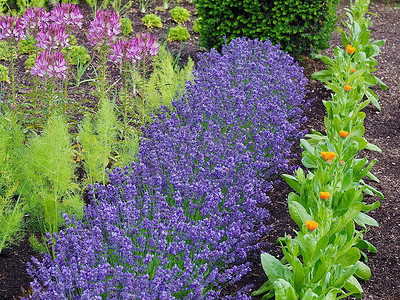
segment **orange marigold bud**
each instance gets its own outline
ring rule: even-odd
[[[305,222],[307,229],[312,230],[310,231],[314,231],[319,225],[317,222],[313,221],[306,220]]]
[[[343,130],[342,129],[339,133],[341,137],[346,138],[349,134],[349,132]]]
[[[348,83],[346,82],[343,83],[346,85],[348,85]]]
[[[356,49],[351,45],[347,45],[346,49],[347,53],[352,54],[354,53]]]
[[[341,164],[339,165],[343,165],[345,163],[342,159],[339,163]]]
[[[351,90],[351,86],[349,85],[345,85],[344,87],[345,91],[350,91]]]
[[[334,159],[337,155],[336,153],[328,151],[322,151],[321,154],[322,158],[326,160],[330,160]]]
[[[353,68],[352,70],[351,68],[351,72],[356,72],[356,69]]]
[[[320,198],[325,200],[329,198],[331,195],[329,192],[320,192],[319,194]]]

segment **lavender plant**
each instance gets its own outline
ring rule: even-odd
[[[268,199],[265,193],[273,186],[267,177],[282,169],[287,169],[287,161],[293,138],[299,136],[306,81],[299,66],[291,58],[269,42],[251,41],[238,39],[223,47],[222,54],[214,51],[202,57],[192,83],[188,82],[186,94],[172,102],[173,109],[164,106],[156,115],[155,121],[145,129],[139,152],[139,161],[128,167],[118,169],[109,175],[110,184],[106,186],[96,185],[91,192],[92,202],[85,210],[84,222],[66,219],[72,226],[53,237],[55,258],[46,257],[43,261],[35,260],[28,270],[34,278],[32,285],[34,293],[33,299],[54,299],[61,294],[69,297],[153,299],[217,299],[219,292],[227,283],[234,284],[251,269],[246,260],[248,254],[261,248],[262,244],[258,239],[270,229],[264,225],[270,214],[259,205],[264,205]],[[225,299],[251,299],[241,292]]]

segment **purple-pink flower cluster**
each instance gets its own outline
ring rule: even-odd
[[[48,26],[50,19],[50,13],[45,10],[47,9],[43,8],[35,7],[33,8],[27,8],[23,17],[22,18],[21,22],[22,26],[26,32],[26,34],[33,35],[31,36],[36,36],[38,33],[40,31]]]
[[[46,27],[45,27],[37,34],[36,38],[37,42],[36,46],[43,49],[61,49],[69,46],[69,35],[66,31],[66,27],[61,24],[51,23]]]
[[[46,255],[43,261],[35,260],[28,270],[34,279],[32,299],[59,299],[64,296],[79,299],[141,299],[145,300],[166,299],[221,299],[220,291],[227,284],[234,284],[250,271],[249,253],[263,249],[260,238],[270,230],[265,224],[269,217],[268,211],[263,208],[268,198],[265,193],[272,188],[271,176],[286,168],[292,142],[300,133],[299,128],[302,121],[302,107],[306,105],[304,98],[306,80],[300,67],[287,55],[267,41],[237,39],[222,48],[222,54],[212,51],[201,58],[193,83],[188,83],[184,97],[173,101],[174,110],[164,107],[157,112],[155,121],[144,130],[145,138],[140,145],[139,162],[123,169],[114,170],[110,175],[110,184],[106,186],[96,185],[91,192],[91,204],[85,208],[85,217],[83,221],[65,219],[72,226],[55,236],[55,260]],[[224,299],[252,299],[242,292]]]
[[[25,35],[23,27],[21,23],[21,19],[20,17],[5,15],[1,17],[0,22],[0,40],[3,40],[8,41],[12,39],[16,41],[17,42],[25,37]]]
[[[30,71],[33,76],[37,76],[47,78],[54,78],[65,79],[66,77],[67,66],[61,52],[56,50],[46,50],[41,52],[38,58],[36,59],[35,64]]]
[[[96,16],[89,26],[88,30],[89,34],[87,36],[92,46],[106,45],[110,47],[115,41],[118,34],[121,33],[121,25],[119,21],[120,19],[118,15],[115,11],[111,12],[108,10],[100,10],[96,12]]]
[[[69,3],[60,3],[62,4],[57,4],[55,8],[51,11],[50,16],[50,21],[57,24],[67,27],[67,31],[74,29],[82,29],[82,22],[83,16],[79,10],[77,5]]]

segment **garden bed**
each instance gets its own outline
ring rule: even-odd
[[[378,254],[369,254],[369,265],[372,272],[372,278],[363,284],[364,292],[363,299],[378,299],[393,300],[400,299],[398,292],[400,267],[400,241],[398,237],[400,233],[400,203],[397,196],[399,191],[400,157],[399,151],[400,143],[400,106],[398,98],[399,90],[399,68],[400,62],[397,50],[400,45],[400,39],[396,30],[400,26],[398,22],[400,11],[393,7],[389,10],[385,1],[374,1],[370,6],[370,11],[378,14],[378,18],[372,17],[371,35],[376,39],[383,39],[387,40],[378,59],[378,67],[377,74],[390,88],[386,91],[382,91],[378,88],[374,89],[380,100],[382,113],[370,106],[365,109],[367,115],[365,123],[366,131],[365,135],[366,139],[380,147],[384,151],[380,153],[363,151],[362,155],[371,159],[377,157],[378,161],[373,170],[381,182],[373,185],[385,195],[385,200],[381,202],[381,207],[371,214],[379,223],[381,227],[371,228],[364,238],[378,248]],[[26,263],[34,253],[30,248],[28,240],[23,240],[19,246],[14,246],[0,257],[0,299],[10,299],[21,294],[21,287],[27,289],[30,280],[25,271]],[[262,240],[272,244],[271,249],[264,249],[277,257],[281,257],[279,248],[273,244],[279,236],[297,229],[296,225],[290,218],[287,207],[287,194],[292,190],[284,183],[280,183],[270,192],[271,204],[265,207],[270,211],[271,217],[266,225],[273,225],[273,230]],[[319,131],[323,130],[323,117],[325,113],[325,109],[320,100],[330,99],[330,94],[321,83],[311,79],[307,87],[310,91],[307,97],[316,99],[306,113],[308,121],[304,126],[304,130],[312,128]],[[227,288],[226,293],[234,292],[242,286],[253,283],[255,290],[264,283],[266,278],[261,268],[259,255],[252,257],[253,269],[238,285]],[[189,55],[194,59],[200,50],[198,44],[198,37],[191,29],[191,22],[188,26],[191,37],[182,50],[181,59],[183,65]],[[133,23],[133,32],[147,31],[142,24],[141,19],[144,15],[137,10],[127,13]],[[307,79],[315,71],[324,69],[324,65],[316,60],[305,59],[303,63]],[[169,48],[176,54],[181,44],[177,42],[171,42]],[[334,46],[340,44],[340,39],[336,33],[330,44]],[[194,11],[194,6],[183,1],[182,6],[187,7],[190,11]],[[83,3],[82,8],[85,15],[90,14],[90,9]],[[160,12],[167,24],[169,20],[168,14]],[[165,29],[155,31],[160,38]],[[341,11],[348,3],[344,0],[341,5]],[[300,154],[300,149],[296,146],[293,152]],[[92,88],[88,84],[80,88]],[[161,1],[157,1],[157,6],[161,6]],[[20,60],[16,63],[22,64],[24,60]],[[328,54],[333,52],[327,49]]]

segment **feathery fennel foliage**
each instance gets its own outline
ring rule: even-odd
[[[0,120],[0,252],[5,248],[12,244],[17,242],[22,236],[23,219],[24,215],[22,204],[19,197],[16,203],[12,197],[13,197],[17,188],[18,182],[14,180],[13,174],[15,169],[11,162],[16,158],[15,155],[22,145],[23,139],[22,133],[20,129],[17,125],[12,123],[3,116]]]
[[[148,104],[146,110],[148,121],[152,121],[152,119],[149,115],[154,109],[157,110],[162,104],[172,109],[171,103],[175,96],[179,98],[183,95],[187,81],[194,79],[192,73],[194,64],[191,58],[189,56],[188,63],[182,68],[175,66],[174,68],[174,61],[173,57],[164,47],[160,47],[158,55],[153,58],[153,71],[146,86],[146,93],[148,96]]]
[[[80,128],[79,133],[78,140],[82,147],[84,168],[87,175],[87,183],[92,184],[96,182],[101,182],[106,185],[107,179],[106,169],[109,163],[109,158],[115,147],[117,134],[117,119],[115,115],[112,103],[107,99],[103,99],[95,123],[90,115],[86,116]]]
[[[80,198],[78,192],[78,186],[73,180],[75,166],[72,159],[73,153],[71,146],[71,137],[68,131],[67,124],[63,117],[59,116],[51,116],[41,136],[37,135],[31,138],[21,158],[22,169],[21,176],[21,181],[25,182],[26,186],[21,192],[27,204],[32,220],[37,221],[39,228],[42,233],[48,232],[52,233],[57,232],[59,228],[63,223],[62,213],[73,213],[78,216],[82,216],[83,212],[83,202]]]

